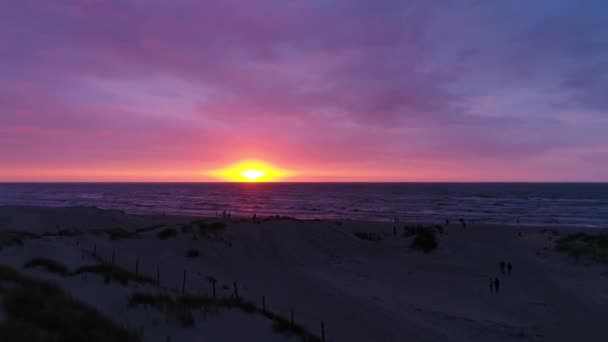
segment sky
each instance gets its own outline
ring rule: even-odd
[[[288,172],[287,181],[608,181],[608,2],[603,0],[412,0],[309,0],[303,1],[95,0],[77,1],[9,0],[0,2],[0,181],[214,181],[213,172],[246,160],[258,160]]]

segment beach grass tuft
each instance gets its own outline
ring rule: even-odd
[[[67,267],[59,262],[49,258],[43,257],[36,257],[26,262],[24,265],[25,268],[33,268],[37,267],[42,268],[49,272],[57,274],[63,276],[69,276],[70,272]]]

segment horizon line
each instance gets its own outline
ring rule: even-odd
[[[254,182],[218,181],[4,181],[0,180],[0,184],[324,184],[409,184],[413,183],[442,184],[459,184],[463,183],[484,184],[529,184],[533,183],[538,184],[608,184],[608,180],[602,181],[573,180],[561,181],[531,181],[525,180],[503,181],[498,180],[494,181],[490,180],[486,181],[447,181],[443,180],[439,181],[276,181]]]

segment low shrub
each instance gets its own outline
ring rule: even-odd
[[[608,234],[599,234],[595,235],[583,233],[575,233],[573,234],[569,234],[556,240],[555,245],[555,250],[559,252],[564,253],[577,260],[577,261],[581,258],[586,258],[597,262],[608,263]]]
[[[200,256],[200,254],[199,250],[193,248],[186,250],[186,257],[191,258],[196,258]]]
[[[159,239],[165,240],[169,238],[173,238],[177,236],[177,230],[173,228],[166,228],[162,230],[157,234],[157,235]]]
[[[435,231],[431,228],[426,228],[424,229],[419,229],[413,234],[415,234],[414,238],[411,243],[410,248],[423,251],[425,253],[429,253],[435,250],[438,246],[438,240]]]

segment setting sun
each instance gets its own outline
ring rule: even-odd
[[[222,180],[232,182],[272,182],[279,181],[294,174],[294,172],[281,169],[277,167],[261,161],[242,161],[224,169],[209,171],[209,175]]]
[[[253,182],[256,181],[265,175],[266,175],[266,172],[261,170],[253,169],[247,169],[249,170],[242,171],[240,174],[248,179]]]

